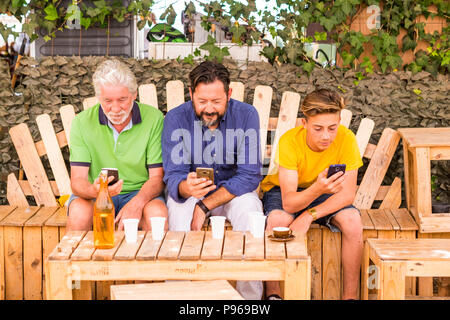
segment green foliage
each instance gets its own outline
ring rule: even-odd
[[[256,0],[215,0],[211,1],[193,0],[187,4],[186,14],[190,16],[197,11],[195,6],[201,6],[206,15],[202,17],[201,25],[208,31],[213,31],[217,24],[227,28],[232,33],[234,42],[240,45],[245,44],[262,43],[262,39],[270,35],[274,39],[271,44],[264,47],[261,53],[272,63],[290,63],[299,66],[309,73],[317,66],[306,54],[306,45],[311,42],[333,40],[345,68],[356,68],[357,64],[363,74],[372,73],[375,69],[386,72],[402,68],[403,62],[400,55],[412,49],[415,54],[415,60],[404,68],[416,73],[425,70],[435,75],[439,73],[449,74],[450,68],[450,27],[446,27],[441,33],[429,34],[425,32],[425,24],[417,19],[421,16],[431,18],[435,16],[445,19],[448,25],[450,18],[450,2],[446,0],[384,0],[380,14],[379,28],[366,35],[349,28],[356,15],[369,6],[381,4],[376,0],[276,0],[276,8],[267,8],[268,0],[264,9],[256,8]],[[139,30],[152,23],[152,10],[155,0],[144,0],[130,1],[128,6],[123,6],[121,0],[98,0],[90,2],[73,0],[72,5],[67,7],[57,0],[8,0],[0,2],[0,12],[7,12],[21,20],[26,16],[27,22],[22,29],[34,40],[38,37],[35,29],[40,28],[48,31],[44,38],[48,40],[55,36],[55,32],[67,27],[67,22],[73,20],[76,14],[85,29],[96,27],[104,28],[113,20],[121,22],[137,16]],[[205,58],[220,61],[229,54],[228,49],[217,47],[211,38],[202,47],[209,53]],[[178,17],[170,4],[159,18],[172,25]],[[321,25],[323,29],[307,37],[304,32],[312,23]],[[368,50],[376,59],[375,64],[361,57],[362,53]],[[5,38],[13,31],[0,23],[0,33]],[[429,44],[426,50],[416,50],[420,41],[425,41]],[[403,34],[397,45],[397,38],[401,31]],[[435,13],[428,8],[432,5],[436,7]]]

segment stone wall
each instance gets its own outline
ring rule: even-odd
[[[271,116],[277,116],[283,91],[296,91],[303,97],[317,86],[335,89],[345,97],[347,107],[354,113],[351,128],[355,133],[362,118],[369,117],[375,121],[376,125],[370,142],[376,144],[384,127],[396,128],[403,127],[450,127],[449,88],[449,75],[439,75],[435,79],[431,74],[424,72],[413,75],[409,72],[400,71],[389,74],[371,74],[357,84],[354,83],[356,71],[314,69],[310,77],[298,67],[291,65],[272,66],[266,63],[250,63],[241,67],[230,61],[226,61],[225,65],[230,69],[232,81],[242,81],[245,85],[245,101],[249,103],[253,101],[254,88],[258,85],[270,85],[274,90]],[[6,204],[6,176],[12,172],[18,174],[19,166],[18,158],[8,134],[8,128],[25,121],[31,129],[35,141],[41,140],[35,121],[36,116],[43,113],[50,113],[56,132],[63,130],[59,114],[60,105],[72,104],[77,112],[82,110],[82,100],[95,94],[90,80],[96,66],[105,57],[46,57],[38,62],[31,58],[23,59],[18,72],[20,76],[15,91],[10,89],[8,69],[4,64],[0,64],[0,204]],[[178,79],[185,83],[185,99],[189,101],[188,86],[188,73],[194,66],[174,60],[146,60],[124,59],[136,75],[139,84],[156,83],[160,108],[164,112],[166,97],[165,86],[167,81]],[[432,196],[446,202],[450,202],[450,166],[448,162],[442,161],[432,164],[432,175],[436,177],[436,189]],[[396,175],[403,179],[403,157],[400,143],[384,182],[389,185]],[[68,151],[64,149],[64,157],[68,160]],[[49,178],[53,179],[51,170],[47,170]],[[47,161],[44,156],[44,164],[49,168]]]

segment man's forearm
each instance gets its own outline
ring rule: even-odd
[[[319,197],[321,194],[316,188],[314,184],[304,190],[299,192],[297,191],[293,191],[288,193],[282,197],[283,208],[286,212],[290,213],[294,213],[298,212],[302,210],[312,203],[315,199]]]
[[[230,201],[236,196],[232,194],[224,187],[220,187],[219,189],[210,195],[206,197],[202,200],[206,207],[211,210],[229,202]]]
[[[353,196],[344,190],[343,192],[339,192],[334,194],[325,201],[319,205],[315,207],[317,213],[317,217],[320,218],[326,216],[339,210],[347,206],[352,204],[355,195],[353,193]]]
[[[84,199],[95,199],[97,196],[97,192],[94,187],[94,185],[90,183],[87,179],[80,179],[72,178],[71,182],[71,186],[72,192],[74,195]]]
[[[138,201],[142,207],[150,201],[161,194],[164,188],[164,184],[161,176],[155,176],[146,181],[143,185],[138,193],[135,197],[135,201]]]
[[[181,197],[186,199],[190,197],[191,197],[191,195],[187,190],[186,183],[187,185],[187,180],[183,180],[179,183],[178,188],[178,192]]]

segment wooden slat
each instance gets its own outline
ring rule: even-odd
[[[388,193],[387,193],[382,202],[379,208],[381,209],[388,208],[390,209],[399,208],[401,204],[401,182],[400,178],[396,177],[395,177],[393,182],[389,189]]]
[[[352,119],[352,113],[351,111],[347,109],[343,109],[342,111],[341,109],[341,120],[340,124],[343,125],[348,128]]]
[[[411,216],[406,208],[402,208],[398,209],[392,209],[390,210],[392,214],[396,219],[399,225],[401,230],[405,231],[410,230],[417,230],[418,228],[417,224],[414,220],[412,216]]]
[[[365,230],[374,230],[375,228],[373,223],[370,217],[367,212],[367,210],[362,209],[360,210],[361,214],[361,218],[364,231]]]
[[[111,261],[121,244],[124,239],[124,231],[116,231],[114,234],[114,247],[109,249],[97,249],[94,253],[92,257],[93,262],[94,261]]]
[[[231,81],[230,84],[230,88],[232,88],[232,92],[231,97],[232,98],[239,101],[243,102],[244,100],[244,89],[245,91],[244,84],[241,82],[235,82]]]
[[[145,237],[146,233],[145,231],[138,231],[137,240],[135,243],[128,243],[124,240],[123,240],[121,245],[114,256],[114,260],[133,260],[136,256],[137,252],[141,245]]]
[[[259,115],[260,125],[260,146],[262,154],[262,159],[264,159],[266,150],[266,145],[268,130],[269,119],[272,100],[273,90],[270,86],[266,86],[258,85],[255,89],[253,102],[253,106],[257,109]]]
[[[75,116],[75,111],[73,106],[71,105],[66,105],[60,108],[60,113],[62,124],[63,124],[64,132],[67,142],[68,145],[70,145],[70,135],[71,125],[72,121]]]
[[[308,256],[307,247],[307,240],[305,235],[300,233],[292,232],[295,237],[293,240],[286,242],[286,255],[287,259],[298,259],[305,258]]]
[[[56,206],[56,201],[43,165],[38,155],[30,132],[26,124],[22,123],[10,129],[10,135],[24,169],[33,191],[33,194],[38,205],[52,206]]]
[[[392,225],[389,220],[389,219],[385,214],[383,209],[369,209],[371,210],[367,210],[367,212],[371,219],[373,223],[376,230],[394,230]]]
[[[155,108],[158,109],[158,100],[156,86],[153,84],[144,84],[139,86],[138,90],[139,94],[139,101],[142,103],[146,104]]]
[[[48,257],[49,260],[68,260],[80,242],[86,234],[86,231],[70,231],[63,237],[59,243],[51,253]]]
[[[45,226],[49,226],[62,227],[66,226],[67,219],[67,215],[66,208],[59,208],[59,210],[52,215],[45,223]]]
[[[62,194],[67,195],[71,194],[70,180],[69,176],[61,150],[58,144],[56,136],[50,116],[47,114],[43,114],[36,117],[36,122],[38,127],[47,152],[47,156],[59,190]]]
[[[285,244],[284,242],[280,242],[272,241],[267,237],[273,233],[270,231],[266,231],[265,234],[265,247],[266,251],[265,256],[266,256],[266,260],[284,260],[286,257]]]
[[[395,239],[391,240],[385,239],[369,239],[371,246],[378,256],[384,260],[413,260],[411,261],[419,260],[428,261],[432,260],[439,261],[450,261],[450,239]]]
[[[0,301],[5,299],[5,270],[4,261],[5,257],[4,244],[4,229],[1,225],[0,228],[0,277]],[[0,206],[0,213],[2,208]]]
[[[317,228],[309,228],[307,236],[307,247],[308,253],[311,258],[311,299],[316,300],[322,300],[322,227]]]
[[[390,210],[388,209],[377,209],[379,210],[383,210],[383,211],[385,215],[388,219],[392,226],[394,230],[400,230],[400,226],[395,218],[392,214]]]
[[[438,148],[431,148],[430,153],[430,160],[449,160],[450,158],[450,147],[440,147]]]
[[[177,231],[168,231],[165,237],[157,257],[160,260],[174,260],[178,259],[178,256],[185,236],[185,232]]]
[[[23,300],[23,287],[24,283],[23,274],[23,228],[19,226],[5,226],[3,227],[4,248],[5,252],[4,259],[1,263],[4,263],[5,273],[5,296],[6,300]]]
[[[296,93],[287,91],[283,93],[281,104],[280,108],[278,121],[274,141],[272,145],[274,153],[272,151],[268,174],[274,174],[278,168],[275,164],[276,150],[279,140],[284,133],[295,126],[295,122],[297,118],[297,115],[300,103],[300,95]]]
[[[14,173],[12,173],[8,175],[7,182],[7,199],[10,205],[18,206],[22,206],[25,207],[29,205],[25,195]]]
[[[1,223],[3,219],[4,219],[14,211],[17,207],[17,206],[10,205],[6,205],[6,206],[1,205],[0,208],[0,226],[2,225]]]
[[[162,243],[164,239],[155,241],[152,238],[151,232],[147,232],[144,240],[136,256],[136,260],[155,260],[156,258]]]
[[[44,226],[45,222],[56,213],[59,209],[59,207],[41,207],[37,213],[33,215],[30,219],[26,221],[24,225],[27,227],[31,227],[32,226],[36,227],[40,227]]]
[[[25,225],[26,221],[30,219],[39,209],[41,207],[33,206],[31,207],[19,207],[0,222],[0,225],[7,226],[13,226],[22,227]]]
[[[365,153],[366,148],[370,139],[375,123],[374,121],[368,118],[363,118],[365,119],[362,119],[357,131],[356,136],[356,138],[361,157],[362,158]]]
[[[419,217],[426,216],[431,216],[432,213],[431,184],[430,174],[431,170],[430,157],[430,153],[429,148],[416,148],[415,151],[414,158],[416,165],[416,167],[412,169],[416,171],[414,175],[413,187],[417,190],[416,200],[417,200],[416,206],[419,216]]]
[[[341,233],[333,232],[326,228],[322,229],[323,257],[323,269],[322,273],[323,293],[323,299],[330,300],[339,300],[341,296],[341,248]]]
[[[83,106],[84,110],[86,110],[100,102],[96,96],[93,97],[85,98],[83,101]]]
[[[434,147],[443,146],[450,147],[450,128],[446,127],[441,128],[401,128],[397,130],[402,136],[410,147],[414,148],[419,147]]]
[[[369,209],[371,208],[378,190],[383,180],[399,141],[399,134],[395,131],[389,128],[385,128],[379,141],[375,152],[367,168],[359,187],[353,203],[354,206],[360,209]]]
[[[167,111],[168,111],[184,103],[185,102],[184,93],[184,85],[182,81],[178,80],[172,80],[167,82],[166,87],[167,107]]]
[[[71,256],[71,260],[76,261],[87,261],[91,260],[92,256],[93,255],[95,250],[94,243],[94,236],[93,231],[89,231],[84,237],[81,241],[78,246],[73,252]]]
[[[369,143],[368,143],[365,150],[363,157],[369,159],[371,159],[372,158],[374,153],[376,149],[376,145]]]
[[[210,231],[205,233],[205,237],[203,247],[201,254],[201,260],[218,260],[222,258],[223,239],[216,239],[212,238],[212,232]]]
[[[239,231],[230,231],[228,229],[225,233],[223,252],[222,259],[227,260],[241,260],[243,257],[244,237],[244,233]]]
[[[111,298],[115,300],[243,300],[239,293],[225,280],[215,280],[211,281],[183,281],[156,283],[124,285],[111,287]]]
[[[253,236],[250,232],[246,232],[245,235],[245,245],[244,260],[264,260],[265,249],[264,248],[264,242],[265,238],[264,237],[258,238],[253,237]]]
[[[25,196],[33,196],[33,191],[31,188],[30,182],[27,180],[18,180],[21,190],[22,189]],[[50,186],[54,195],[55,196],[59,196],[61,195],[57,186],[56,181],[49,181],[50,185]]]
[[[179,260],[199,260],[200,258],[201,251],[203,244],[205,233],[204,231],[190,231],[186,233],[186,235],[179,256]]]
[[[56,134],[57,141],[60,148],[62,148],[69,145],[67,140],[65,131],[61,131]],[[42,140],[35,142],[35,147],[39,156],[40,157],[41,157],[47,154],[47,150],[46,149],[43,141]]]

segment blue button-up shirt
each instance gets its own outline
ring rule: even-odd
[[[162,150],[164,173],[164,179],[170,196],[176,201],[181,203],[187,200],[179,195],[178,187],[181,182],[187,179],[188,172],[194,172],[197,167],[208,167],[214,169],[214,183],[217,188],[209,193],[214,192],[223,186],[227,191],[236,196],[255,191],[262,178],[261,174],[259,118],[257,110],[252,106],[231,98],[224,116],[215,131],[203,126],[200,118],[196,116],[191,100],[169,111],[165,117],[162,135]]]

